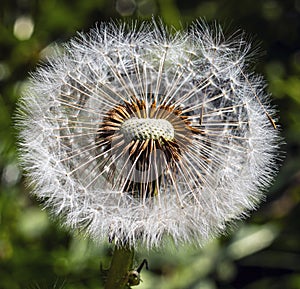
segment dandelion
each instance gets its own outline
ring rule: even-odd
[[[102,23],[87,34],[80,34],[64,46],[64,51],[51,58],[46,65],[39,67],[32,77],[19,106],[20,153],[23,166],[34,188],[33,192],[69,229],[82,231],[97,241],[106,240],[114,241],[119,246],[142,244],[149,248],[160,245],[165,235],[171,236],[175,243],[194,242],[201,245],[207,240],[225,231],[226,227],[256,208],[275,173],[278,144],[278,134],[273,119],[274,111],[265,92],[262,78],[249,72],[247,62],[250,46],[240,37],[232,37],[226,40],[220,27],[216,26],[212,29],[206,24],[197,22],[186,31],[171,31],[154,21],[140,25],[132,24]]]

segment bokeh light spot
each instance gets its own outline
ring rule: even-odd
[[[34,29],[34,25],[33,21],[30,17],[24,16],[20,16],[22,17],[17,18],[14,24],[13,31],[15,37],[19,40],[21,40],[21,41],[30,39],[33,33]]]

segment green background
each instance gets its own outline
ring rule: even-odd
[[[212,1],[172,0],[124,0],[120,1],[98,0],[45,0],[41,1],[19,0],[1,0],[0,7],[0,211],[0,289],[39,288],[101,288],[101,278],[100,261],[104,268],[108,267],[111,254],[109,243],[98,247],[90,241],[69,233],[48,217],[28,191],[25,179],[18,168],[13,120],[14,111],[24,83],[43,55],[51,51],[51,42],[65,42],[79,31],[86,31],[100,21],[114,19],[151,18],[151,14],[160,16],[166,24],[178,27],[185,26],[200,16],[208,21],[218,20],[229,34],[239,29],[246,31],[249,39],[255,43],[257,59],[253,61],[254,70],[265,76],[269,84],[268,90],[273,94],[273,102],[280,111],[280,125],[286,144],[282,146],[284,157],[279,174],[260,208],[247,220],[239,223],[228,235],[211,242],[201,249],[187,246],[178,249],[170,244],[163,249],[150,252],[140,250],[136,255],[137,263],[144,258],[148,259],[150,270],[142,272],[143,283],[137,288],[188,289],[214,289],[218,288],[257,289],[300,289],[300,212],[299,208],[300,194],[300,10],[300,0],[269,0],[265,1],[245,0]],[[23,18],[34,31],[23,34],[18,29],[18,25]]]

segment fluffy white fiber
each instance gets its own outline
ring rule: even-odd
[[[144,245],[149,248],[160,245],[164,235],[170,235],[176,243],[185,242],[195,242],[201,245],[208,239],[225,231],[226,227],[255,209],[276,171],[276,162],[278,147],[278,131],[274,128],[270,119],[274,113],[264,89],[264,84],[261,78],[249,73],[246,63],[249,47],[242,38],[233,37],[226,41],[220,28],[215,26],[212,30],[205,24],[197,22],[186,31],[168,31],[164,26],[153,21],[149,23],[131,24],[102,23],[87,34],[81,34],[65,45],[63,54],[59,53],[34,73],[20,103],[18,115],[20,131],[20,153],[22,164],[34,188],[33,193],[57,216],[71,229],[82,230],[97,241],[114,240],[119,244]],[[134,119],[144,118],[145,131],[140,127],[138,132],[133,131]],[[115,114],[109,120],[108,115],[119,110],[128,113],[123,120],[117,120]],[[141,136],[139,140],[130,140],[135,134]],[[130,125],[131,135],[125,133]],[[127,127],[123,124],[127,119]]]

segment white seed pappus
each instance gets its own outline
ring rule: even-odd
[[[64,53],[58,53],[33,74],[20,102],[18,116],[18,125],[20,129],[20,156],[23,166],[34,188],[33,192],[54,215],[59,216],[65,225],[72,229],[83,231],[97,241],[114,240],[119,244],[144,245],[149,248],[160,245],[164,235],[170,235],[176,243],[193,242],[201,245],[208,239],[224,232],[227,226],[256,208],[275,173],[279,137],[270,120],[274,113],[261,78],[249,72],[247,60],[250,47],[241,37],[232,37],[226,40],[219,26],[211,28],[204,23],[197,22],[185,31],[170,31],[161,24],[152,23],[132,24],[103,23],[86,34],[80,34],[64,46]]]

